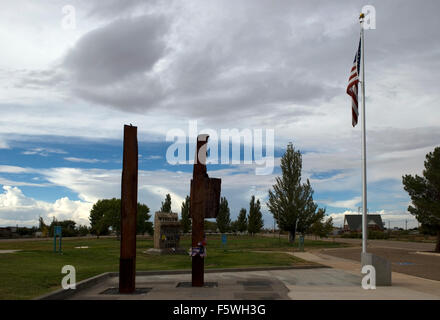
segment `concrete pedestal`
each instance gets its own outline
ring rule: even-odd
[[[367,265],[371,265],[375,268],[376,274],[376,286],[392,286],[392,276],[391,265],[389,261],[381,257],[374,255],[371,253],[361,253],[361,266]]]

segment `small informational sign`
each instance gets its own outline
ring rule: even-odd
[[[54,249],[53,247],[54,252],[57,252],[57,237],[58,239],[59,243],[58,250],[60,254],[62,251],[62,227],[60,226],[54,226]]]
[[[226,234],[222,234],[222,238],[221,236],[222,241],[222,245],[225,246],[226,246],[227,242],[227,235]]]
[[[304,251],[304,236],[302,235],[300,235],[298,245],[298,247],[300,251]]]
[[[61,236],[62,234],[62,227],[60,226],[55,226],[54,229],[54,235],[57,236]]]

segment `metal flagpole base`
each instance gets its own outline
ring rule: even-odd
[[[376,286],[392,286],[392,276],[391,265],[389,261],[381,257],[374,255],[371,253],[361,253],[361,267],[367,265],[371,265],[375,268],[376,278]]]

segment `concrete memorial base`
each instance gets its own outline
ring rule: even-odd
[[[366,265],[371,265],[375,268],[376,274],[376,286],[392,286],[392,274],[391,265],[389,261],[381,257],[375,255],[371,253],[361,253],[361,265],[362,267]]]

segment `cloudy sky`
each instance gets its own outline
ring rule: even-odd
[[[406,219],[410,228],[418,224],[406,210],[410,200],[402,187],[402,174],[421,174],[425,155],[440,144],[440,96],[436,71],[440,69],[440,43],[438,39],[440,5],[438,1],[356,1],[236,0],[147,1],[85,0],[58,1],[2,0],[0,7],[0,226],[37,224],[38,217],[63,219],[70,218],[82,224],[88,224],[89,209],[97,199],[120,196],[123,125],[131,123],[138,127],[139,149],[139,200],[157,212],[166,193],[171,193],[174,210],[180,213],[180,203],[189,192],[191,165],[171,165],[165,158],[171,142],[165,140],[167,133],[176,128],[188,133],[189,121],[196,121],[199,132],[209,129],[218,132],[222,129],[274,130],[275,162],[277,167],[289,140],[303,152],[303,179],[309,178],[315,191],[314,198],[340,226],[344,213],[356,213],[361,205],[361,127],[351,127],[350,97],[345,93],[349,73],[359,39],[358,15],[364,5],[373,5],[376,10],[376,30],[367,30],[365,51],[367,103],[368,195],[369,212],[381,213],[387,225],[404,227]],[[232,218],[236,217],[241,207],[247,208],[251,195],[256,195],[265,204],[268,191],[280,171],[278,166],[270,175],[255,175],[255,164],[221,164],[208,166],[210,176],[222,178],[222,193],[229,200]],[[268,228],[274,223],[264,204],[263,217]]]

